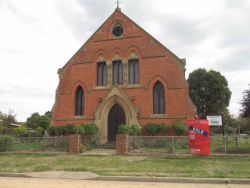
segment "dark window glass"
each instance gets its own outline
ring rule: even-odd
[[[134,60],[129,60],[129,84],[138,84],[139,82],[139,63],[137,59],[132,59]]]
[[[106,86],[107,84],[107,69],[106,62],[100,62],[99,64],[98,62],[97,73],[97,85],[100,86]]]
[[[118,37],[122,35],[123,33],[123,27],[121,25],[117,25],[113,28],[112,32],[114,36]]]
[[[76,92],[75,103],[75,108],[76,106],[75,110],[75,114],[76,116],[80,116],[83,115],[84,110],[83,106],[84,108],[84,92],[82,88],[82,87],[79,86]]]
[[[122,85],[123,83],[123,68],[122,61],[115,61],[112,63],[113,69],[113,84],[116,85]]]
[[[165,114],[165,99],[164,88],[162,84],[161,84],[158,80],[154,86],[153,91],[153,113],[156,114]]]

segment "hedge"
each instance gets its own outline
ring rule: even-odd
[[[123,125],[120,125],[118,128],[118,133],[121,134],[126,134],[132,136],[136,136],[141,134],[141,127],[138,125],[132,125],[127,124]]]
[[[48,130],[50,135],[53,136],[67,135],[74,134],[91,135],[95,134],[97,132],[97,128],[96,124],[90,123],[92,124],[83,124],[79,126],[74,125],[70,124],[65,126],[51,127]]]
[[[175,121],[172,125],[172,127],[176,135],[184,135],[187,131],[187,127],[185,125],[181,124],[177,121]]]
[[[13,138],[6,136],[2,136],[4,137],[0,137],[0,152],[4,152],[13,150],[12,149],[13,143]]]

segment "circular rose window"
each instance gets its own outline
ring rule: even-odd
[[[112,31],[113,35],[116,37],[120,37],[123,33],[123,27],[120,25],[115,25],[115,26]]]

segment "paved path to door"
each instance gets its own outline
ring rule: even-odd
[[[136,182],[129,182],[109,181],[105,181],[83,180],[76,180],[54,179],[46,179],[34,178],[4,177],[0,177],[0,187],[3,188],[59,188],[166,188],[164,187],[171,188],[250,188],[250,185],[241,185],[237,184],[235,185],[218,184],[220,185],[214,184],[190,184],[168,183],[158,183]]]

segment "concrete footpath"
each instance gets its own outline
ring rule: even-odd
[[[61,179],[82,180],[92,180],[113,181],[119,181],[140,182],[155,182],[176,183],[187,183],[208,184],[245,184],[250,185],[250,179],[241,179],[219,178],[195,178],[173,177],[151,177],[129,176],[100,176],[94,173],[88,172],[79,172],[57,171],[48,171],[46,172],[42,172],[20,173],[10,173],[0,172],[0,177],[15,177],[32,178],[53,179]]]
[[[3,188],[59,188],[167,188],[212,188],[250,188],[249,184],[202,184],[194,183],[196,184],[188,183],[177,183],[155,182],[143,182],[117,181],[87,180],[60,179],[53,179],[31,178],[9,177],[0,177],[0,187]]]

